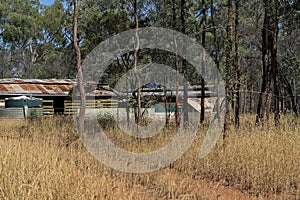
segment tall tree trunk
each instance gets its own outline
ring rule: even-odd
[[[200,123],[202,124],[204,123],[205,113],[205,81],[203,78],[203,77],[205,73],[205,53],[203,50],[202,58],[201,75],[202,75],[201,82],[201,97],[200,108],[201,106],[200,115]],[[202,32],[202,47],[205,48],[206,42],[206,10],[207,12],[206,4],[205,0],[202,0],[202,9],[203,15]]]
[[[179,57],[177,52],[175,56],[176,73],[176,89],[175,106],[175,119],[177,129],[179,126],[180,128],[180,124],[179,107]],[[175,38],[175,46],[177,50],[177,43]]]
[[[257,125],[264,124],[264,122],[269,120],[270,109],[272,100],[272,92],[274,88],[275,97],[276,99],[279,95],[278,70],[277,65],[277,46],[278,24],[278,15],[277,17],[278,4],[276,0],[266,0],[264,6],[265,13],[264,16],[264,21],[262,31],[262,47],[263,69],[262,86],[257,109],[256,122]],[[279,106],[278,102],[275,102],[275,110],[275,124],[279,123]]]
[[[275,6],[274,14],[273,35],[272,50],[271,54],[272,58],[271,62],[272,66],[272,70],[274,86],[274,100],[275,98],[274,105],[274,120],[275,126],[278,126],[280,122],[280,110],[279,106],[280,102],[280,97],[279,76],[279,72],[277,62],[277,48],[278,28],[278,21],[279,23],[278,17],[278,13],[277,15],[278,10],[278,6],[277,2],[274,2]]]
[[[219,47],[217,37],[216,27],[214,17],[215,12],[213,0],[210,1],[211,13],[211,18],[213,30],[213,39],[214,43],[215,59],[215,63],[218,70],[220,70],[220,64]],[[217,98],[216,102],[217,106],[217,117],[219,120],[220,116],[220,93],[219,88],[218,86],[220,82],[219,78],[221,77],[217,76],[217,80],[216,86],[217,84],[216,90],[217,94]]]
[[[137,0],[135,0],[134,3],[134,15],[136,28],[135,37],[135,41],[136,43],[134,51],[134,72],[136,81],[137,93],[137,97],[136,95],[137,100],[137,104],[136,119],[135,119],[137,124],[139,124],[141,121],[141,87],[139,75],[137,70],[138,54],[140,44],[139,37],[139,32],[138,30],[139,26],[139,22],[137,10]]]
[[[235,112],[235,126],[238,127],[240,126],[240,117],[239,119],[240,111],[240,97],[241,79],[240,58],[239,45],[239,0],[235,0],[235,46],[236,64],[236,85],[237,83],[236,88],[235,96],[236,94]]]
[[[74,0],[74,4],[73,23],[73,41],[74,47],[76,54],[76,66],[78,83],[80,95],[81,103],[79,114],[79,123],[78,121],[79,129],[79,134],[84,135],[84,122],[85,108],[86,102],[85,91],[83,81],[83,76],[81,66],[81,53],[80,49],[78,45],[78,41],[77,37],[78,31],[78,1],[76,0]]]
[[[186,72],[187,70],[187,64],[185,59],[183,58],[182,62],[182,66],[183,72],[185,76],[184,80],[184,91],[183,108],[184,125],[188,124],[189,119],[188,106],[188,99],[187,76]],[[181,31],[184,35],[186,32],[185,13],[185,0],[181,0]]]
[[[265,0],[264,10],[265,8],[264,21],[262,31],[262,53],[263,65],[262,84],[261,91],[260,95],[257,109],[256,124],[258,125],[262,123],[263,124],[266,118],[267,112],[266,114],[267,110],[266,108],[271,94],[271,63],[270,58],[271,60],[270,41],[271,37],[272,37],[269,31],[270,31],[270,21],[269,0]]]
[[[175,51],[176,49],[175,59],[176,77],[176,89],[175,106],[175,121],[177,129],[179,126],[180,128],[179,108],[179,57],[177,51],[177,42],[175,37],[174,35]],[[175,0],[172,1],[173,8],[172,6],[173,12],[173,22],[172,26],[173,30],[176,30],[176,7]]]
[[[226,97],[226,111],[224,127],[224,131],[223,138],[225,144],[228,139],[230,131],[230,126],[231,122],[230,118],[231,108],[231,86],[232,66],[232,54],[231,56],[232,50],[232,43],[233,45],[232,36],[232,15],[233,13],[232,0],[228,0],[228,8],[227,29],[227,33],[226,52],[225,50],[226,58],[226,83],[225,87]]]

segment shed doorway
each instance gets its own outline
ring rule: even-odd
[[[54,97],[53,100],[54,114],[64,114],[64,97]]]

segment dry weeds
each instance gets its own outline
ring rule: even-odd
[[[289,116],[283,116],[281,126],[276,128],[271,125],[263,127],[257,127],[253,126],[254,116],[246,115],[242,117],[242,125],[239,130],[233,129],[227,146],[224,150],[221,140],[210,155],[201,160],[197,157],[206,129],[200,129],[194,142],[187,152],[171,166],[155,172],[143,174],[132,174],[116,171],[105,166],[92,157],[82,144],[77,135],[71,118],[60,117],[29,121],[0,121],[0,199],[217,199],[247,199],[246,193],[252,199],[259,197],[269,199],[299,199],[300,179],[300,119]],[[137,140],[113,128],[108,131],[108,136],[118,145],[131,151],[153,151],[153,146],[157,148],[164,145],[174,134],[172,128],[167,128],[151,139]]]

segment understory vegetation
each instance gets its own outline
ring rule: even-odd
[[[203,159],[199,159],[199,150],[206,132],[208,125],[200,128],[193,143],[186,153],[173,164],[158,171],[142,174],[133,174],[116,171],[104,165],[93,157],[86,149],[77,135],[72,118],[62,117],[45,118],[29,121],[0,121],[0,199],[215,199],[211,195],[214,188],[220,187],[229,188],[235,194],[242,194],[245,199],[254,199],[258,197],[262,199],[300,199],[300,177],[300,119],[293,116],[282,116],[280,128],[269,125],[263,127],[253,125],[255,115],[243,115],[241,119],[241,125],[239,129],[233,129],[226,147],[222,145],[221,139],[212,152]],[[148,152],[163,146],[174,136],[174,130],[171,126],[163,129],[160,133],[149,139],[137,139],[121,132],[115,125],[106,131],[108,138],[121,148],[133,151]],[[206,183],[215,185],[211,188],[202,185]],[[234,198],[242,199],[240,196]]]

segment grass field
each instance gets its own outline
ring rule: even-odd
[[[85,148],[78,137],[71,118],[59,117],[28,121],[0,121],[0,199],[153,199],[273,199],[300,199],[300,119],[292,116],[282,116],[280,128],[276,128],[271,125],[260,127],[254,126],[254,115],[243,115],[240,130],[233,129],[228,143],[224,149],[220,140],[213,152],[203,159],[199,159],[198,155],[201,144],[207,129],[207,125],[199,129],[195,140],[186,153],[171,166],[154,172],[142,174],[136,174],[120,172],[105,166],[95,159]],[[107,132],[108,137],[117,145],[123,148],[134,151],[152,151],[154,147],[163,146],[173,135],[173,128],[167,128],[153,138],[145,140],[138,140],[122,133],[112,126]]]

